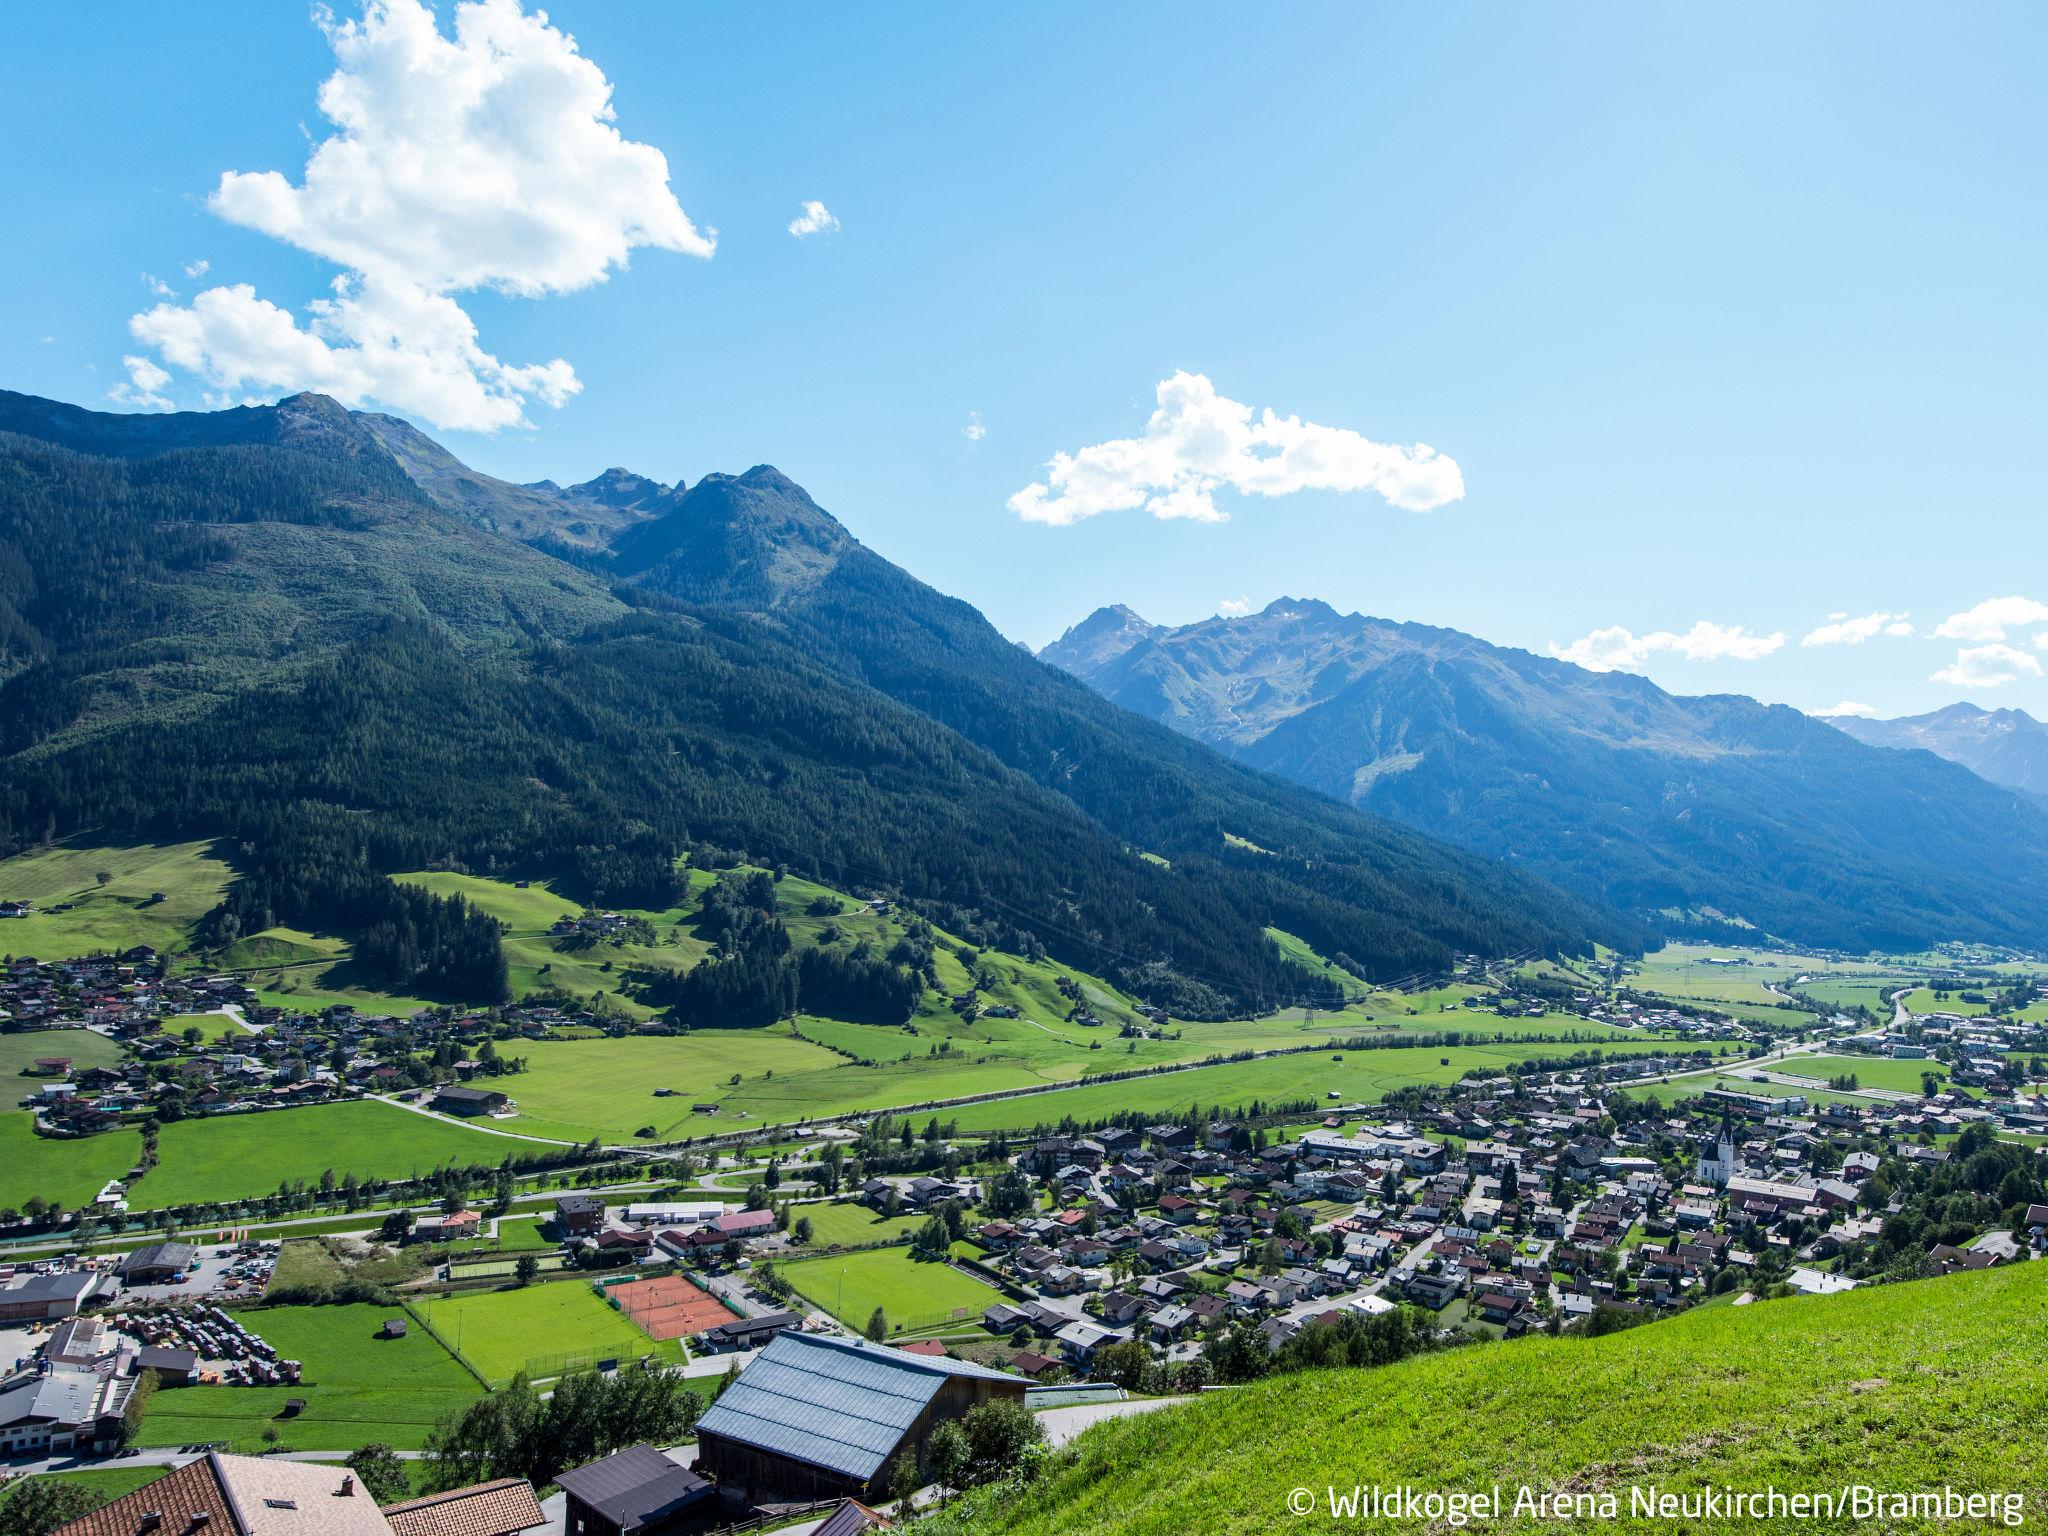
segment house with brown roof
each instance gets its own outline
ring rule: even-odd
[[[381,1510],[394,1536],[511,1536],[546,1525],[547,1520],[530,1485],[519,1478],[505,1478],[385,1506]]]

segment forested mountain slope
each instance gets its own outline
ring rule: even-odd
[[[1956,937],[2040,947],[2048,938],[2048,815],[2032,800],[1930,756],[1876,751],[1801,713],[1736,696],[1678,697],[1631,673],[1596,673],[1443,629],[1340,614],[1320,602],[1284,598],[1255,615],[1160,629],[1116,608],[1090,617],[1044,653],[1116,702],[1299,783],[1482,852],[1509,857],[1571,889],[1682,933],[1731,919],[1812,944],[1901,950]]]
[[[1581,950],[1595,935],[1629,943],[1630,927],[1532,880],[1256,774],[1108,704],[1002,641],[972,609],[930,591],[866,550],[772,469],[675,489],[617,471],[569,491],[478,477],[415,432],[312,396],[218,415],[107,416],[11,395],[1,400],[0,556],[0,850],[74,832],[225,837],[242,875],[219,919],[222,938],[278,921],[394,929],[449,990],[492,985],[490,947],[466,910],[390,886],[386,871],[435,865],[565,877],[590,900],[664,903],[691,848],[762,859],[925,903],[957,930],[1045,948],[1184,1012],[1218,1014],[1324,997],[1332,983],[1283,956],[1263,931],[1278,926],[1375,978],[1443,968],[1457,951]],[[515,505],[591,510],[579,536],[617,538],[619,554],[558,557],[574,521],[513,527]]]

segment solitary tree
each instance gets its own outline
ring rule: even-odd
[[[871,1341],[879,1343],[886,1340],[888,1332],[888,1325],[884,1308],[878,1305],[873,1311],[864,1330],[866,1337]]]

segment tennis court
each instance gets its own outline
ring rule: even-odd
[[[732,1319],[736,1314],[719,1300],[680,1275],[668,1275],[607,1287],[607,1294],[634,1323],[656,1341],[683,1338]]]

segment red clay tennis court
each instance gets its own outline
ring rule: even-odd
[[[688,1336],[732,1319],[736,1315],[722,1303],[681,1276],[671,1275],[630,1282],[609,1288],[609,1294],[632,1321],[656,1341]]]

